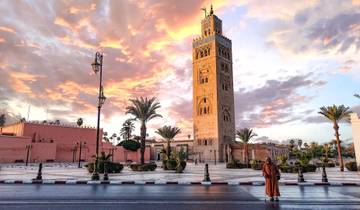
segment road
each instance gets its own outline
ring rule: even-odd
[[[264,202],[264,186],[238,186],[216,185],[209,186],[195,185],[85,185],[70,185],[0,184],[0,210],[7,210],[23,209],[44,210],[52,209],[57,210],[63,209],[75,210],[91,210],[95,209],[108,210],[123,210],[127,209],[132,210],[154,210],[165,209],[178,210],[182,209],[199,210],[219,209],[223,210],[242,209],[330,209],[360,209],[360,187],[320,186],[281,186],[282,197],[279,203]]]

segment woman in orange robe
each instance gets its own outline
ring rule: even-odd
[[[278,183],[278,181],[280,178],[280,173],[277,166],[276,165],[272,163],[271,159],[268,157],[266,159],[262,169],[263,175],[265,178],[265,189],[266,195],[270,197],[270,201],[274,201],[274,196],[276,201],[280,200],[278,198],[280,195]]]

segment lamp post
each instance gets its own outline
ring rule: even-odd
[[[112,162],[114,161],[114,150],[116,150],[116,148],[111,148],[110,151]]]
[[[98,180],[100,179],[98,171],[98,164],[99,148],[100,128],[100,120],[101,108],[107,98],[104,95],[104,93],[102,83],[102,70],[103,60],[103,56],[101,53],[97,52],[96,51],[94,63],[91,64],[92,68],[95,73],[95,74],[100,73],[99,85],[98,104],[97,126],[96,143],[96,154],[94,170],[91,179],[94,180]]]
[[[32,145],[26,145],[27,154],[26,157],[26,164],[24,165],[28,166],[29,154],[30,150],[32,147]]]
[[[78,164],[78,168],[81,168],[81,158],[82,146],[86,144],[86,142],[85,142],[79,141],[81,142],[76,143],[79,147],[79,153]]]
[[[74,163],[76,159],[77,144],[77,142],[71,150],[72,152],[72,162]]]

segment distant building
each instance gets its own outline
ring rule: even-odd
[[[273,161],[276,161],[278,156],[282,156],[283,155],[288,157],[289,153],[288,147],[284,145],[278,145],[271,143],[267,143],[253,144],[249,143],[248,146],[248,159],[251,160],[259,160],[264,161],[266,157],[270,157]],[[244,162],[245,160],[244,144],[243,143],[239,143],[237,144],[233,144],[231,145],[233,158],[237,161]]]
[[[234,104],[232,52],[232,45],[231,40],[225,37],[222,30],[222,21],[216,16],[211,8],[210,14],[205,17],[201,22],[201,37],[194,39],[192,52],[193,56],[193,103],[194,151],[197,155],[199,160],[208,161],[214,161],[227,162],[230,157],[230,145],[235,141],[235,127]]]
[[[81,143],[81,160],[90,161],[95,154],[96,148],[96,129],[88,127],[81,127],[69,125],[42,123],[36,122],[21,122],[5,126],[0,128],[0,163],[25,162],[27,158],[29,162],[73,162],[79,160],[80,150],[80,141]],[[100,132],[100,138],[99,150],[113,155],[112,159],[115,161],[133,161],[138,162],[140,158],[140,154],[139,151],[135,152],[128,151],[121,147],[117,147],[108,142],[102,141],[102,129]],[[146,148],[145,160],[150,160],[150,148]]]
[[[194,155],[193,146],[193,140],[175,140],[170,142],[170,147],[171,145],[172,150],[185,152],[189,155],[189,159],[193,159],[193,153]],[[161,153],[165,148],[166,150],[167,142],[168,141],[163,140],[157,141],[153,140],[155,141],[147,142],[147,145],[151,146],[151,156],[150,154],[151,160],[158,161],[162,160],[162,156]]]
[[[352,113],[351,116],[351,122],[352,132],[354,147],[355,152],[355,156],[357,164],[358,170],[360,170],[360,120],[357,114],[358,113]]]
[[[249,143],[248,146],[249,160],[265,160],[266,157],[269,157],[276,161],[278,156],[284,155],[287,156],[289,155],[289,151],[287,146],[283,145],[279,145],[271,143],[265,143],[253,144]],[[182,150],[188,154],[188,160],[193,161],[197,160],[199,162],[215,162],[215,159],[218,160],[215,156],[211,157],[207,160],[201,159],[202,156],[197,153],[193,145],[194,141],[191,139],[186,140],[175,140],[171,141],[170,145],[172,150],[178,151]],[[147,142],[147,145],[151,146],[151,160],[158,161],[162,160],[162,156],[161,154],[162,150],[166,149],[167,144],[168,143],[164,140],[157,141],[153,140]],[[229,154],[233,159],[237,161],[244,162],[244,155],[245,155],[243,143],[235,143],[230,145],[230,149]]]

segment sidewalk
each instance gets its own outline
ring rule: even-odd
[[[184,172],[180,174],[172,171],[165,171],[160,167],[161,163],[159,161],[157,171],[149,172],[134,172],[126,166],[120,174],[109,174],[109,181],[128,182],[177,182],[181,183],[200,182],[204,179],[204,164],[195,165],[191,163],[188,164]],[[259,182],[263,182],[262,172],[250,169],[226,169],[225,164],[218,164],[216,165],[209,165],[209,170],[211,181],[220,183]],[[77,168],[77,163],[44,163],[42,173],[43,180],[58,180],[65,181],[69,180],[78,181],[86,181],[90,180],[91,175],[87,172],[86,168]],[[24,164],[1,164],[0,177],[0,181],[11,180],[30,180],[36,177],[38,168],[38,164],[32,164],[26,167]],[[338,168],[327,168],[328,179],[330,183],[353,183],[360,184],[360,174],[356,172],[340,172]],[[309,183],[320,183],[322,177],[321,170],[314,173],[304,173],[305,181]],[[293,183],[297,182],[297,174],[291,174],[283,173],[281,177],[280,183]]]

